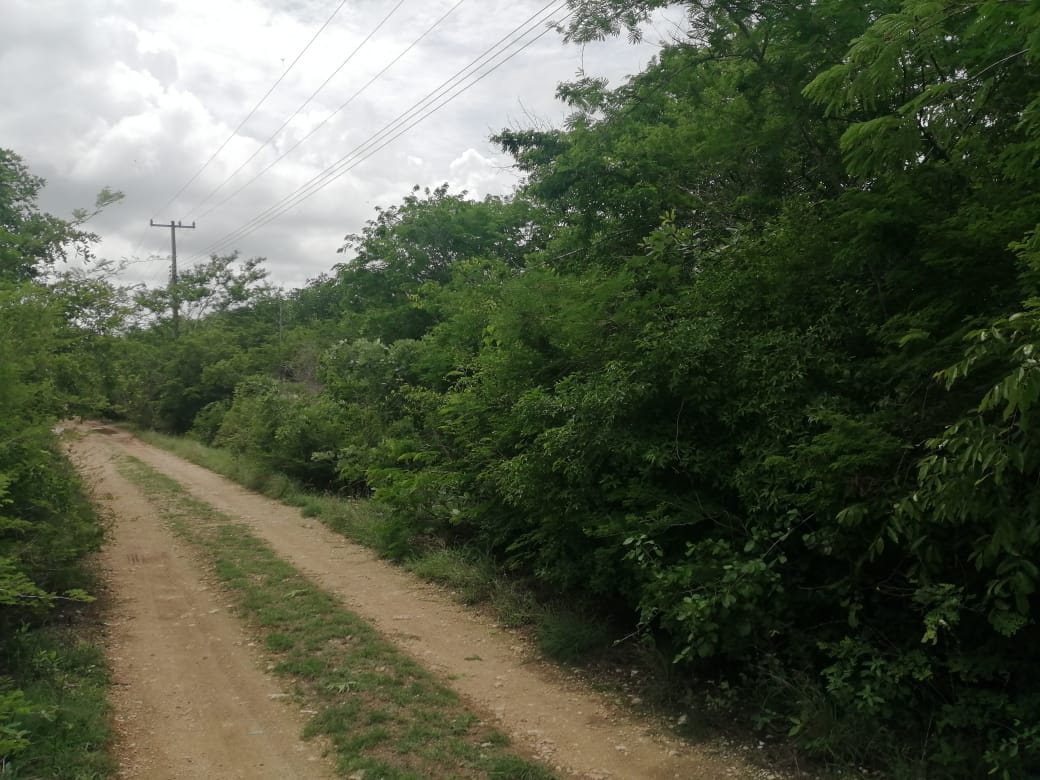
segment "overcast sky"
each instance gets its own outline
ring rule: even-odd
[[[252,117],[233,132],[330,17],[342,0],[2,0],[0,145],[23,156],[33,172],[48,179],[41,206],[60,217],[90,203],[103,185],[125,192],[126,198],[90,225],[104,237],[98,254],[110,258],[142,258],[125,272],[125,280],[162,284],[168,275],[169,231],[148,227],[149,219],[197,221],[198,229],[178,231],[178,254],[182,266],[341,160],[337,173],[358,160],[352,152],[547,5],[543,0],[421,0],[397,0],[348,0]],[[550,32],[440,110],[274,221],[218,250],[239,249],[245,257],[264,256],[275,284],[299,286],[344,259],[335,253],[345,234],[359,230],[376,206],[393,205],[415,185],[434,186],[445,181],[476,196],[509,193],[518,181],[508,159],[487,139],[500,128],[561,123],[568,111],[553,98],[556,84],[579,74],[608,77],[614,86],[644,67],[669,31],[667,16],[636,46],[622,40],[578,47]],[[288,155],[237,194],[233,193],[322,123],[457,4],[456,8],[408,53]],[[370,40],[269,144],[268,139],[370,34]],[[229,137],[227,145],[172,203],[167,203]],[[254,159],[210,198],[210,194],[259,149]],[[541,22],[518,46],[546,28]]]

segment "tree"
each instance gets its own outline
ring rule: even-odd
[[[265,281],[269,273],[263,267],[266,258],[258,257],[239,262],[237,251],[227,255],[212,255],[208,260],[181,271],[176,285],[145,290],[138,293],[137,304],[162,320],[171,309],[174,298],[178,301],[182,316],[189,321],[198,321],[210,314],[221,313],[245,306],[272,293],[272,287]]]
[[[397,206],[379,210],[377,217],[368,222],[360,234],[348,236],[338,252],[352,256],[336,268],[344,314],[357,335],[380,339],[387,343],[400,339],[419,338],[433,323],[429,312],[414,307],[414,298],[424,285],[443,284],[449,280],[455,263],[470,258],[496,256],[516,267],[523,265],[523,256],[538,244],[538,238],[529,233],[531,211],[523,201],[506,202],[490,196],[479,202],[467,199],[465,193],[450,195],[446,184],[421,194],[418,187]]]
[[[54,445],[50,427],[65,410],[65,398],[61,391],[62,375],[70,364],[85,357],[68,354],[70,335],[60,298],[38,279],[64,254],[70,242],[85,240],[87,236],[70,223],[38,211],[35,200],[43,180],[31,175],[16,154],[0,150],[0,353],[0,463],[0,635],[8,636],[17,622],[42,613],[60,598],[85,599],[86,595],[78,589],[76,562],[99,545],[100,531],[69,466]]]

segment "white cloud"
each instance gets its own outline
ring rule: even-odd
[[[469,148],[449,164],[449,182],[455,190],[461,189],[467,191],[471,197],[480,198],[486,195],[504,195],[512,189],[512,182],[504,179],[501,168],[507,165],[506,161],[491,157],[486,157],[473,148]]]
[[[5,109],[0,115],[0,144],[24,156],[34,171],[50,180],[42,205],[59,215],[91,202],[102,185],[124,190],[127,200],[99,217],[94,229],[105,237],[100,253],[111,257],[165,255],[169,234],[148,228],[148,219],[198,219],[198,228],[178,238],[185,259],[247,222],[340,159],[544,5],[540,0],[469,0],[364,93],[261,178],[202,219],[198,215],[222,200],[315,128],[452,6],[456,0],[410,0],[283,132],[202,209],[191,209],[249,157],[352,51],[391,8],[390,0],[351,0],[257,112],[169,209],[163,206],[225,140],[326,19],[334,5],[323,0],[4,0],[4,39],[0,46],[0,72],[19,75],[4,79]],[[394,204],[415,185],[434,186],[445,181],[476,196],[509,192],[517,180],[507,160],[488,140],[490,133],[507,126],[560,122],[567,111],[553,100],[556,82],[572,78],[579,69],[616,80],[640,69],[654,52],[653,46],[633,47],[621,41],[571,48],[551,32],[503,67],[285,215],[232,245],[248,256],[264,255],[276,283],[298,284],[327,270],[341,258],[334,253],[345,234],[359,230],[377,206]],[[132,265],[131,279],[165,280],[165,264],[161,261]]]

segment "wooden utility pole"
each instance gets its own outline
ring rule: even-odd
[[[171,220],[169,224],[158,224],[150,219],[150,226],[154,227],[169,228],[171,236],[171,263],[170,288],[173,322],[173,331],[175,339],[179,334],[179,300],[176,287],[178,279],[177,268],[176,229],[196,229],[195,221],[190,225],[184,225],[180,220],[175,223]]]

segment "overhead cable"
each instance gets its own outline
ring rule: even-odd
[[[553,30],[555,25],[548,25],[538,34],[511,52],[508,51],[546,21],[549,17],[567,7],[553,1],[512,31],[472,62],[352,150],[292,193],[212,244],[196,257],[201,257],[242,239],[295,207],[358,165],[464,93]],[[558,6],[547,16],[542,16],[544,10],[553,5]],[[490,65],[483,73],[474,74],[483,65]],[[532,27],[531,19],[541,17]],[[572,11],[562,17],[561,22],[571,15]]]
[[[346,108],[408,53],[447,19],[465,0],[458,0],[447,12],[440,17],[360,88],[353,93],[349,98],[289,148],[242,185],[200,215],[200,219],[207,216],[221,206],[227,203],[308,140],[332,119]]]
[[[153,216],[169,207],[208,167],[274,91],[333,20],[348,0],[341,0],[333,12],[267,91],[239,123],[236,127],[195,173],[187,180]]]
[[[258,146],[251,155],[228,176],[188,211],[186,218],[190,218],[218,192],[225,186],[274,140],[332,80],[345,66],[349,64],[365,45],[369,42],[400,8],[406,0],[399,0],[376,26],[307,98],[265,141]]]

